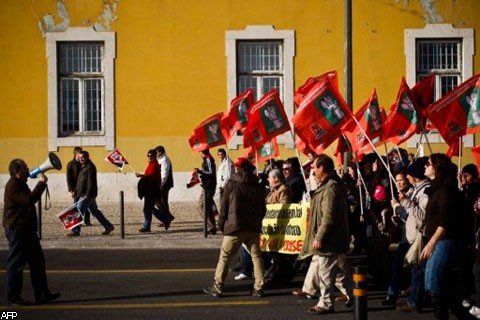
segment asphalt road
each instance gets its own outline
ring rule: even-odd
[[[311,319],[319,316],[307,314],[308,309],[315,305],[315,301],[295,297],[290,294],[291,290],[301,286],[304,277],[298,276],[289,284],[277,285],[267,284],[264,298],[254,298],[249,295],[252,285],[252,280],[236,281],[232,279],[236,272],[229,272],[223,298],[214,298],[201,292],[201,287],[211,284],[218,255],[218,249],[89,250],[70,250],[50,249],[45,251],[50,289],[62,293],[59,300],[47,305],[23,307],[0,306],[0,311],[3,317],[9,311],[17,312],[17,319],[53,320],[58,319],[80,319],[84,320],[107,319],[279,319]],[[385,291],[370,291],[368,299],[368,319],[429,319],[434,318],[430,310],[423,313],[403,314],[391,308],[380,307],[380,302],[385,296]],[[330,319],[354,319],[353,309],[346,309],[341,302],[335,305],[336,313],[324,317]],[[0,251],[1,269],[0,286],[3,297],[6,251]],[[28,272],[25,272],[24,299],[32,300],[33,296]]]

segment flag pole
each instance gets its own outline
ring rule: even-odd
[[[366,133],[364,129],[363,129],[358,121],[354,115],[352,118],[355,122],[359,128],[362,132],[362,133],[373,148],[374,151],[377,155],[384,166],[386,168],[389,175],[392,180],[395,181],[395,180],[389,168],[385,162],[383,160],[381,156],[373,143]],[[385,145],[387,144],[384,141]]]
[[[387,171],[391,172],[390,171],[390,162],[388,158],[388,152],[387,145],[384,139],[384,146],[386,154],[387,162],[387,166],[389,167],[386,167]],[[394,199],[394,193],[392,183],[392,179],[389,179],[389,182],[391,194],[392,199]],[[398,189],[398,188],[394,179],[393,181],[396,188],[397,186],[397,191]],[[400,153],[397,147],[397,152]]]
[[[462,164],[462,146],[463,140],[461,135],[459,138],[459,151],[458,149],[459,155],[459,159],[458,170],[460,173],[462,166],[461,168]]]
[[[426,129],[425,128],[424,123],[423,125],[423,121],[420,121],[420,123],[422,131],[422,135],[425,135],[425,138],[431,155],[433,153],[432,150],[427,134],[425,134]]]
[[[302,176],[304,181],[305,186],[309,185],[307,183],[306,176],[304,171],[303,166],[300,160],[300,155],[297,148],[295,144],[295,138],[294,134],[292,130],[290,130],[290,133],[292,137],[292,141],[294,141],[294,146],[297,158],[300,163],[300,167]]]

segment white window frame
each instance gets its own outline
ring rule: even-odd
[[[405,45],[406,67],[407,82],[410,87],[414,86],[416,82],[416,39],[447,39],[452,38],[457,39],[461,39],[462,43],[461,57],[462,61],[461,72],[462,78],[462,82],[473,76],[474,35],[474,30],[465,28],[455,28],[450,24],[428,24],[422,29],[405,29]],[[421,134],[416,134],[408,140],[408,148],[419,148]],[[439,133],[431,133],[428,137],[429,143],[446,143]],[[474,147],[474,135],[470,134],[462,137],[464,147]]]
[[[295,51],[295,34],[294,30],[275,30],[273,26],[269,25],[249,25],[244,30],[232,31],[226,31],[226,47],[227,69],[227,109],[229,108],[230,102],[233,99],[240,93],[237,93],[237,58],[236,45],[237,41],[246,40],[283,40],[283,64],[284,68],[283,89],[283,103],[286,114],[289,119],[293,116],[294,108],[293,108],[294,78],[293,71]],[[294,143],[292,135],[289,131],[277,137],[278,144],[284,144],[286,148],[294,148]],[[243,136],[234,136],[230,141],[228,145],[228,149],[238,149],[238,145],[243,145]]]
[[[69,28],[63,32],[50,32],[46,33],[46,51],[48,67],[48,133],[49,151],[57,151],[58,147],[75,146],[105,146],[106,150],[112,150],[115,148],[114,125],[114,62],[116,55],[116,37],[115,32],[96,32],[93,28],[85,27],[80,27],[76,28]],[[104,42],[103,68],[104,76],[104,91],[103,95],[104,115],[103,133],[96,135],[89,134],[83,135],[77,135],[64,137],[60,136],[58,113],[58,89],[57,42]]]

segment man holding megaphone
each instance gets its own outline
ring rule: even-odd
[[[45,266],[45,260],[43,252],[37,232],[37,219],[35,207],[35,203],[40,200],[41,195],[47,187],[47,178],[42,171],[36,173],[39,179],[37,184],[32,192],[27,185],[27,180],[29,176],[29,170],[25,162],[20,159],[15,159],[10,162],[9,168],[10,178],[5,187],[4,202],[3,225],[5,229],[5,233],[9,243],[9,251],[6,266],[6,298],[8,304],[16,306],[26,305],[30,303],[21,297],[23,282],[23,271],[25,264],[29,264],[30,275],[35,297],[36,303],[45,303],[56,299],[61,295],[58,293],[51,293],[48,287]]]

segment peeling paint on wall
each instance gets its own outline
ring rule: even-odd
[[[112,4],[108,1],[104,1],[104,9],[101,16],[98,19],[97,17],[97,21],[94,25],[94,29],[97,31],[110,31],[111,29],[111,25],[110,27],[111,22],[115,22],[118,18],[117,13],[118,4],[121,0],[114,0]]]
[[[421,0],[419,1],[422,7],[424,15],[424,17],[427,23],[438,23],[443,22],[443,18],[438,14],[434,4],[434,0]]]
[[[38,24],[43,37],[45,38],[45,34],[48,32],[62,32],[69,28],[70,22],[69,16],[64,2],[60,0],[57,0],[57,4],[56,6],[57,12],[57,16],[62,19],[62,22],[55,24],[54,17],[50,13],[42,17],[42,21]]]
[[[443,22],[443,18],[438,14],[436,8],[434,4],[435,0],[418,0],[422,8],[423,12],[423,17],[426,23],[438,23]],[[409,6],[410,0],[396,0],[396,3],[403,1],[404,8],[408,8]]]

